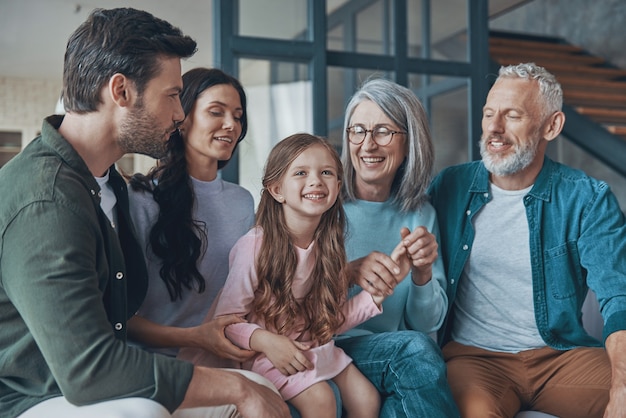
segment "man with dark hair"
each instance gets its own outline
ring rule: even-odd
[[[42,134],[0,170],[0,324],[0,417],[171,417],[209,417],[241,415],[247,417],[289,417],[287,406],[275,392],[235,371],[196,367],[176,359],[144,351],[126,344],[126,321],[138,308],[146,293],[147,277],[141,249],[135,239],[129,216],[126,186],[113,164],[126,153],[142,153],[158,159],[165,151],[165,142],[185,117],[178,96],[182,88],[181,61],[196,51],[196,42],[168,23],[140,10],[122,8],[109,10],[96,9],[70,37],[65,56],[63,98],[66,116],[50,116],[43,122]]]

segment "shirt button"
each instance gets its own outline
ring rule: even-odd
[[[455,280],[453,279],[451,279],[450,282],[452,284],[454,284]]]
[[[469,249],[468,245],[466,244],[462,247],[464,251],[465,249],[465,251]]]
[[[467,210],[466,213],[467,217],[468,216],[471,214],[471,210]]]
[[[116,279],[121,280],[123,277],[123,273],[121,272],[117,272],[116,275]]]
[[[100,190],[98,193],[98,197],[102,197],[102,193]]]
[[[484,193],[484,197],[487,198],[489,197],[489,194],[488,193]]]
[[[115,329],[119,331],[120,330],[124,327],[123,326],[122,324],[118,322],[118,323],[115,324]]]

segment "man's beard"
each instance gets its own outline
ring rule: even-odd
[[[521,171],[528,167],[535,157],[540,140],[532,140],[520,145],[514,145],[514,153],[505,157],[491,154],[487,149],[487,143],[490,138],[482,138],[479,144],[481,157],[484,165],[489,172],[499,177],[512,175]]]
[[[159,159],[166,155],[167,143],[165,139],[167,133],[175,130],[177,125],[174,125],[166,131],[158,128],[158,124],[155,118],[147,111],[143,105],[143,101],[139,100],[129,113],[128,118],[121,124],[119,143],[124,153],[136,153],[146,155],[156,159]]]

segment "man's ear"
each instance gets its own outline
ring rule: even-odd
[[[285,202],[285,198],[282,194],[282,190],[280,184],[274,184],[276,185],[269,186],[268,189],[267,189],[274,199],[281,204]]]
[[[116,73],[109,79],[108,88],[108,93],[113,101],[120,107],[126,107],[131,104],[136,94],[136,91],[134,83],[130,81],[127,77],[120,73]]]
[[[544,129],[543,136],[546,141],[550,141],[556,138],[561,132],[563,128],[565,120],[565,116],[563,112],[559,111],[551,115],[546,122]]]

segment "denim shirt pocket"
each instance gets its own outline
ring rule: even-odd
[[[580,264],[575,260],[579,260],[578,248],[575,241],[570,241],[558,246],[545,250],[544,256],[546,280],[553,298],[558,299],[567,299],[577,295],[577,290],[584,284],[584,276]]]

